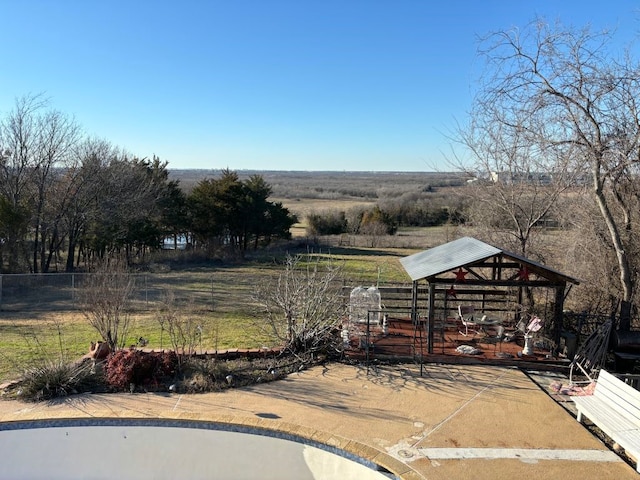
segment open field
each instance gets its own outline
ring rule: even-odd
[[[260,319],[255,316],[252,298],[257,285],[264,285],[274,281],[282,270],[281,258],[262,252],[253,260],[241,265],[218,265],[168,271],[145,276],[138,282],[145,292],[136,303],[136,310],[132,316],[127,344],[135,344],[140,336],[148,339],[150,348],[171,348],[167,332],[162,332],[156,313],[164,291],[171,289],[182,306],[181,313],[195,318],[202,327],[202,336],[197,345],[198,350],[271,347],[278,344],[260,326]],[[0,383],[15,377],[26,368],[44,360],[73,360],[87,353],[90,342],[100,339],[72,301],[57,301],[52,297],[63,292],[58,288],[48,288],[41,285],[33,287],[33,301],[24,298],[14,303],[6,293],[3,297],[3,309],[0,314]],[[394,248],[346,248],[335,247],[328,251],[311,253],[343,264],[346,285],[373,285],[377,283],[407,283],[408,279],[398,260],[414,251]]]
[[[326,213],[332,211],[348,212],[353,209],[374,206],[380,201],[398,198],[404,194],[440,190],[445,190],[449,187],[457,187],[464,183],[460,173],[422,172],[328,172],[287,171],[265,171],[240,171],[236,172],[242,180],[254,175],[261,175],[272,189],[271,201],[280,202],[292,213],[296,215],[299,221],[291,230],[294,238],[306,236],[306,218],[309,213]],[[171,178],[179,181],[182,188],[188,192],[201,181],[208,178],[219,178],[221,170],[170,170]]]

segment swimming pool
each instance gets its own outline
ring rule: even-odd
[[[92,418],[27,421],[0,423],[0,478],[23,479],[43,478],[52,479],[177,479],[294,479],[298,480],[345,479],[382,480],[396,477],[374,463],[339,449],[288,434],[264,429],[210,422],[151,419],[98,419]]]

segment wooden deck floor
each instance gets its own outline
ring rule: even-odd
[[[484,335],[467,336],[461,335],[457,328],[444,329],[444,339],[441,331],[434,332],[434,341],[430,353],[426,331],[416,330],[410,319],[397,318],[388,318],[387,331],[383,332],[380,326],[371,326],[369,334],[369,350],[365,349],[366,341],[366,324],[350,328],[349,345],[345,353],[348,358],[371,361],[378,359],[385,359],[431,363],[445,363],[486,364],[523,366],[544,369],[560,369],[568,367],[569,361],[563,358],[553,358],[549,350],[534,348],[534,355],[523,355],[523,338],[518,338],[512,342],[490,343]],[[458,349],[463,344],[478,350],[475,354],[462,353]]]

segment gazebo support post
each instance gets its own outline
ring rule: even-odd
[[[418,337],[418,329],[421,328],[419,321],[418,308],[418,280],[412,282],[411,318],[413,327],[412,351],[415,362],[416,354],[416,344]],[[422,331],[419,336],[420,340],[419,351],[420,374],[422,377],[424,359],[422,341]]]
[[[563,324],[564,298],[564,294],[566,287],[566,283],[555,287],[555,291],[554,312],[554,337],[553,339],[555,343],[554,355],[557,356],[560,346],[560,341],[562,332]]]
[[[428,337],[428,353],[431,354],[433,353],[433,345],[434,331],[433,333],[435,302],[435,284],[429,282],[428,299],[428,315],[427,319]]]

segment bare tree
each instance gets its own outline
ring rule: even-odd
[[[0,170],[0,192],[14,204],[18,204],[26,200],[29,196],[33,172],[35,166],[34,161],[38,147],[41,126],[36,114],[43,108],[46,103],[41,96],[27,96],[16,100],[15,108],[5,117],[0,125],[0,143],[4,152],[5,152]]]
[[[104,140],[92,138],[87,138],[77,146],[74,164],[66,169],[62,178],[60,188],[64,189],[64,194],[59,197],[63,203],[59,210],[62,216],[62,227],[67,239],[66,271],[73,271],[76,258],[76,252],[83,236],[90,224],[96,221],[99,213],[99,200],[106,185],[103,179],[107,164],[111,158],[117,157],[118,152],[110,143]]]
[[[322,351],[326,352],[341,348],[336,333],[345,313],[345,303],[342,291],[342,267],[331,262],[322,263],[316,256],[287,256],[284,266],[284,271],[280,274],[275,282],[259,286],[254,299],[257,306],[257,318],[260,325],[268,330],[284,343],[287,349],[294,354],[311,354]]]
[[[179,368],[182,368],[185,356],[191,356],[197,353],[196,350],[199,345],[201,348],[203,330],[202,323],[196,319],[193,313],[193,308],[186,308],[177,303],[174,292],[170,290],[165,291],[156,316],[162,332],[167,331],[173,349],[177,356]]]
[[[388,225],[379,220],[374,220],[368,222],[361,226],[360,231],[361,234],[367,237],[368,242],[368,246],[372,248],[379,246],[381,238],[390,234],[388,232],[389,228]]]
[[[123,348],[126,344],[130,321],[131,294],[134,287],[134,279],[129,273],[124,259],[112,258],[101,263],[93,273],[89,274],[80,294],[80,302],[82,314],[96,330],[112,351]]]
[[[0,193],[6,201],[6,210],[10,210],[10,215],[15,218],[22,218],[24,222],[28,224],[31,218],[33,205],[33,178],[35,165],[34,160],[38,146],[39,130],[40,126],[37,120],[37,112],[46,104],[40,96],[30,96],[16,100],[15,108],[0,123],[0,149],[2,153],[0,167]],[[22,228],[11,231],[4,241],[8,248],[9,270],[14,272],[22,270],[29,263],[28,254],[24,238],[16,235],[27,235],[27,228]]]
[[[482,53],[487,60],[488,71],[475,104],[474,117],[496,123],[508,138],[514,138],[514,132],[520,132],[524,148],[536,155],[544,155],[562,162],[584,180],[595,203],[607,232],[606,244],[615,254],[620,299],[620,329],[630,329],[631,308],[637,285],[636,271],[640,265],[640,259],[633,256],[637,224],[631,218],[639,211],[636,181],[640,161],[640,112],[637,100],[640,96],[640,67],[630,56],[608,50],[613,36],[608,33],[593,34],[589,29],[578,30],[563,28],[560,24],[552,27],[542,21],[537,21],[522,31],[514,30],[495,33],[484,39]]]
[[[61,177],[66,169],[70,167],[74,156],[74,150],[80,138],[80,129],[74,120],[57,111],[50,111],[38,116],[39,136],[34,164],[33,184],[35,188],[34,197],[34,214],[33,223],[34,227],[33,266],[33,272],[47,272],[53,253],[52,249],[56,244],[60,233],[59,226],[62,216],[61,209],[66,199],[64,195],[60,198],[59,193],[68,193],[59,189]]]
[[[583,280],[579,288],[573,290],[572,295],[573,303],[580,306],[580,310],[590,313],[616,315],[619,305],[619,287],[611,267],[616,264],[616,257],[609,241],[609,234],[605,224],[601,220],[599,210],[594,201],[584,195],[568,195],[562,199],[562,209],[566,215],[564,222],[567,226],[562,232],[560,245],[557,245],[557,252],[565,258],[558,257],[568,264],[576,266],[579,278]]]
[[[63,167],[67,167],[80,134],[79,128],[74,120],[54,110],[45,110],[48,102],[39,95],[23,97],[17,100],[14,108],[0,124],[0,151],[2,151],[0,166],[0,191],[14,211],[28,212],[31,226],[31,270],[35,272],[46,270],[48,254],[46,247],[54,234],[60,214],[50,204],[52,193],[56,187],[56,180]],[[24,238],[19,240],[23,247],[27,244]],[[14,250],[11,257],[19,258]],[[19,244],[10,240],[9,245]]]
[[[484,105],[472,118],[471,125],[459,129],[459,139],[471,154],[471,162],[459,162],[459,166],[468,173],[470,180],[462,191],[467,205],[467,221],[484,236],[521,254],[532,257],[543,256],[541,245],[536,243],[538,233],[542,225],[557,224],[560,220],[557,210],[557,203],[561,195],[574,184],[569,152],[548,149],[542,150],[529,137],[520,120],[511,117],[507,126],[499,120],[506,115],[497,104]]]

